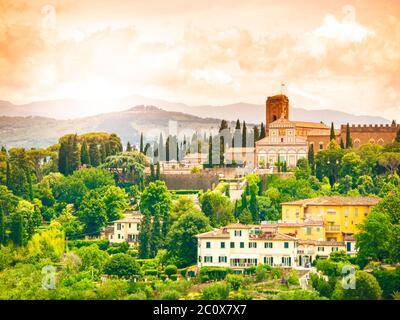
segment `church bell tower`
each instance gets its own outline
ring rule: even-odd
[[[271,96],[267,98],[266,103],[266,128],[268,131],[269,124],[274,121],[280,119],[281,117],[285,119],[289,120],[289,100],[287,96],[283,94],[272,96]]]

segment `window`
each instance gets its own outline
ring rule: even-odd
[[[121,224],[119,222],[117,225],[117,230],[121,230]]]
[[[284,242],[284,247],[285,249],[289,248],[289,242]]]
[[[311,227],[307,227],[306,229],[306,233],[307,235],[311,235],[312,231],[312,228]]]
[[[345,208],[344,211],[344,217],[348,217],[348,208]]]
[[[131,227],[131,223],[129,223],[129,230]]]
[[[230,248],[235,248],[235,243],[234,242],[230,242]]]
[[[226,263],[227,261],[227,257],[225,256],[220,256],[218,257],[219,259],[219,263]]]
[[[220,245],[220,246],[223,250],[225,247],[225,242],[221,242]]]
[[[212,263],[213,261],[213,257],[211,256],[204,256],[204,262],[206,263],[209,262],[207,263]]]
[[[240,248],[244,248],[244,242],[240,242]]]
[[[334,209],[328,209],[327,212],[327,214],[335,215],[336,214],[336,210]]]
[[[119,233],[118,235],[118,239],[121,239],[121,235]]]
[[[271,256],[268,256],[264,257],[264,264],[266,264],[272,266],[273,264],[273,257]]]
[[[285,257],[282,257],[282,265],[287,266],[291,266],[291,257],[287,256],[283,256]]]
[[[355,210],[354,213],[355,217],[358,217],[358,208],[353,209]]]
[[[201,262],[201,256],[199,256],[198,259],[199,262]]]
[[[234,236],[240,236],[238,237],[242,236],[242,231],[240,230],[235,230],[234,232]]]
[[[319,143],[319,149],[322,150],[323,150],[323,143]]]
[[[140,224],[137,224],[137,230],[140,230]]]
[[[346,249],[348,252],[351,251],[351,242],[347,242],[346,245]]]
[[[249,242],[249,248],[257,248],[257,243],[255,242]]]
[[[324,252],[324,247],[318,247],[318,252]]]
[[[211,243],[210,242],[206,242],[206,248],[211,248]]]
[[[338,247],[332,247],[332,252],[337,251],[338,251]]]
[[[284,141],[284,138],[281,138],[281,143],[285,142]]]
[[[265,242],[264,244],[264,248],[273,248],[273,243],[271,242]]]

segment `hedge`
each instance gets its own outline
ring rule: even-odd
[[[158,270],[154,269],[147,269],[149,270],[144,270],[144,273],[145,275],[156,276],[158,275]]]
[[[201,282],[205,282],[209,280],[221,280],[225,279],[226,275],[230,273],[232,273],[232,269],[228,268],[220,267],[202,267],[200,270],[200,278]]]
[[[178,195],[195,194],[199,194],[200,192],[200,190],[196,189],[182,189],[180,190],[170,190],[171,193]]]
[[[107,250],[109,247],[109,242],[107,239],[103,239],[101,240],[68,240],[67,242],[69,249],[74,248],[78,249],[82,247],[86,247],[95,244],[99,247],[100,250]]]

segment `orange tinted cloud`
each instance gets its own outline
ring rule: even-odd
[[[355,113],[383,114],[390,118],[400,118],[400,6],[398,1],[352,1],[349,7],[347,1],[247,1],[195,1],[191,3],[184,1],[54,1],[54,20],[46,1],[3,1],[1,2],[0,47],[0,99],[25,102],[37,99],[123,95],[138,93],[194,104],[213,104],[243,101],[262,103],[267,95],[275,94],[283,80],[287,83],[292,104],[299,107],[318,108],[334,108]]]

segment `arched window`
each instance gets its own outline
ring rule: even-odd
[[[353,143],[353,147],[357,148],[358,146],[359,148],[360,143],[360,139],[356,138],[357,139],[354,139]]]
[[[277,116],[275,115],[273,115],[273,121],[276,121],[277,120]]]
[[[384,145],[384,141],[381,137],[377,142],[377,144],[382,145]]]
[[[320,142],[319,145],[319,150],[323,150],[323,144],[324,146],[323,142]]]
[[[375,144],[375,139],[371,138],[370,140],[369,138],[369,143],[371,144]]]

